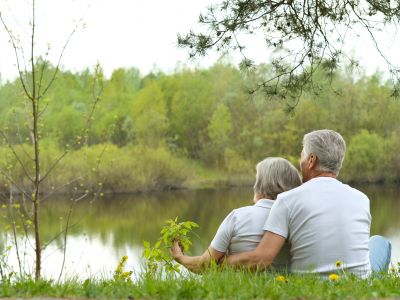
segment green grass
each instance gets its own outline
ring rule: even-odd
[[[306,276],[292,275],[286,276],[284,281],[278,281],[275,275],[267,273],[251,273],[244,271],[238,272],[230,270],[222,271],[210,271],[200,276],[191,274],[183,276],[140,276],[134,283],[121,280],[104,280],[88,279],[84,281],[70,280],[63,283],[42,280],[37,282],[31,279],[4,281],[0,283],[0,297],[85,297],[89,298],[138,299],[345,299],[400,298],[400,278],[398,273],[387,275],[374,276],[365,280],[352,276],[340,275],[340,279],[336,283],[310,275]]]

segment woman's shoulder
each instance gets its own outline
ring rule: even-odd
[[[239,217],[239,219],[240,219],[247,216],[254,216],[261,213],[261,214],[265,214],[265,209],[267,208],[263,206],[251,205],[247,205],[249,206],[245,206],[234,209],[232,212],[233,213],[235,217]]]

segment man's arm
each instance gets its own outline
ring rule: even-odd
[[[284,244],[286,239],[280,235],[267,231],[266,231],[262,239],[256,249],[252,251],[248,252],[244,252],[237,254],[229,256],[223,261],[227,264],[236,267],[246,267],[254,269],[265,269],[270,266]]]
[[[208,267],[212,261],[218,262],[225,254],[214,249],[210,247],[200,256],[188,256],[183,253],[180,247],[178,242],[174,242],[172,249],[171,249],[174,260],[185,267],[190,271],[194,273],[200,273]]]

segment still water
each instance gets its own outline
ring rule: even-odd
[[[250,187],[212,190],[170,191],[159,193],[127,195],[107,197],[93,201],[82,201],[74,208],[70,222],[72,226],[69,231],[66,242],[65,262],[63,263],[64,236],[58,234],[65,226],[67,213],[71,201],[60,199],[54,199],[44,203],[41,213],[42,217],[42,234],[44,242],[54,240],[43,253],[43,273],[46,277],[57,279],[63,264],[63,277],[77,277],[83,279],[89,277],[109,278],[121,257],[127,254],[129,258],[127,265],[128,269],[140,272],[141,264],[142,241],[147,240],[153,243],[158,237],[159,232],[165,220],[177,217],[181,220],[193,220],[201,226],[196,231],[199,237],[193,237],[192,254],[199,254],[206,249],[220,223],[231,210],[238,207],[252,204],[252,190]],[[371,198],[372,229],[370,233],[384,235],[392,241],[393,250],[392,255],[392,261],[396,262],[400,260],[400,188],[393,186],[357,186]],[[21,239],[19,241],[20,255],[20,260],[23,260],[27,272],[31,271],[33,254],[31,242]],[[7,261],[17,269],[17,258],[15,252],[10,251]],[[0,235],[2,245],[11,244],[11,241]]]

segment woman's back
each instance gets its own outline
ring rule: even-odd
[[[253,250],[257,247],[264,234],[263,227],[268,217],[274,201],[267,199],[260,199],[252,206],[246,206],[233,210],[224,220],[221,224],[211,244],[211,247],[216,250],[222,252],[229,254],[227,255]],[[286,267],[289,260],[289,249],[286,244],[274,262],[274,267]]]

